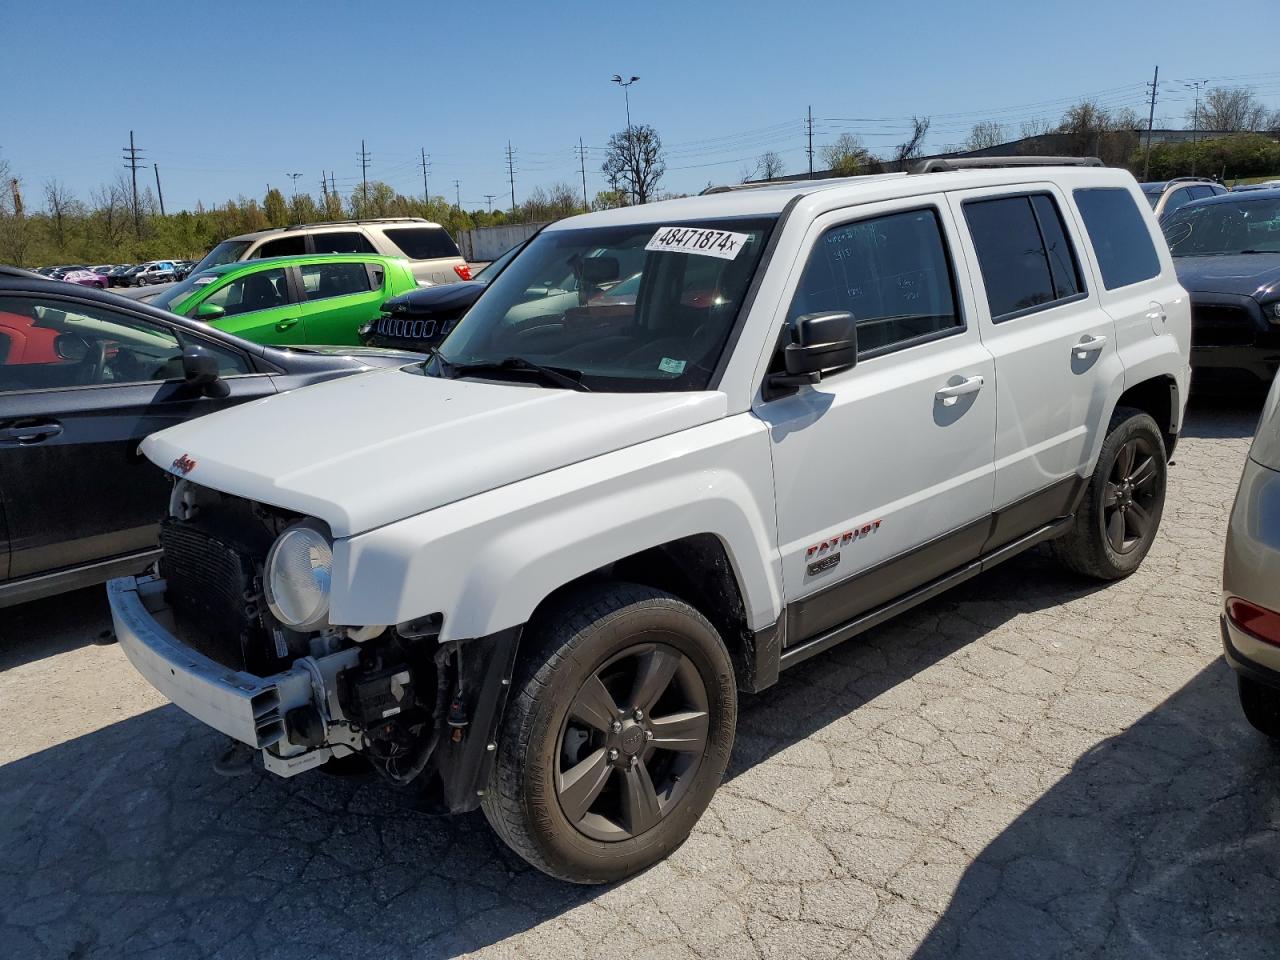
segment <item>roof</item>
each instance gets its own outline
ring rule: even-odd
[[[407,257],[360,253],[333,253],[329,254],[302,254],[236,261],[213,266],[200,270],[199,276],[214,274],[219,276],[243,270],[251,272],[263,265],[269,266],[282,265],[302,265],[338,261],[386,263],[393,262],[408,264]]]
[[[1260,200],[1280,200],[1280,188],[1263,189],[1242,191],[1234,191],[1192,201],[1180,207],[1178,212],[1191,207],[1199,207],[1216,204],[1235,203],[1245,203]]]
[[[353,220],[331,221],[322,221],[305,224],[294,224],[282,227],[273,227],[258,231],[242,234],[227,238],[231,240],[255,240],[260,238],[291,233],[322,232],[332,229],[348,228],[355,225],[376,224],[393,224],[397,223],[439,229],[443,229],[441,224],[418,217],[390,217]]]
[[[951,190],[1052,180],[1075,186],[1096,183],[1133,185],[1133,177],[1124,169],[1088,166],[1028,166],[964,169],[916,174],[894,173],[856,177],[769,183],[750,189],[732,190],[584,214],[562,220],[547,227],[547,232],[576,228],[723,219],[741,217],[779,215],[790,202],[809,197],[822,209]]]

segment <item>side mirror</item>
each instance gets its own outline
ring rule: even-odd
[[[200,304],[195,311],[195,318],[205,322],[211,322],[225,317],[225,308],[211,303],[206,302]]]
[[[803,315],[797,318],[794,325],[795,341],[784,348],[785,373],[775,373],[769,378],[772,385],[789,387],[818,383],[823,374],[855,366],[857,358],[857,344],[856,321],[850,312],[822,312]]]
[[[225,398],[229,393],[231,388],[220,377],[217,359],[213,356],[197,346],[188,346],[183,350],[182,361],[185,382],[189,387],[203,395],[214,398]]]

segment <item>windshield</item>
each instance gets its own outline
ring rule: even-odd
[[[251,244],[251,241],[241,240],[227,240],[218,244],[196,264],[196,270],[203,270],[220,265],[239,261]]]
[[[1234,202],[1219,202],[1184,207],[1163,224],[1163,231],[1173,256],[1228,255],[1249,252],[1280,252],[1280,199],[1241,199]]]
[[[581,229],[549,230],[537,236],[492,283],[442,345],[431,373],[466,375],[467,365],[500,365],[512,358],[569,371],[593,391],[661,391],[706,389],[736,319],[776,218],[772,216],[679,223],[655,223]],[[476,375],[521,376],[487,370]]]
[[[165,290],[151,301],[152,305],[161,309],[172,310],[194,291],[213,282],[218,278],[218,274],[209,272],[199,273],[194,272],[185,279],[179,283]]]

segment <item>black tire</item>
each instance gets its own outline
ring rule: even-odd
[[[554,877],[577,883],[607,883],[628,877],[668,855],[686,839],[718,787],[730,756],[736,720],[736,688],[730,656],[716,629],[693,607],[662,591],[634,584],[606,583],[574,591],[528,626],[500,736],[496,761],[482,804],[486,818],[504,842],[533,866]],[[638,702],[651,702],[653,717],[630,709]],[[677,663],[666,680],[661,680],[670,661]],[[578,787],[590,781],[595,792]],[[610,712],[617,721],[602,720]]]
[[[1163,437],[1153,418],[1138,409],[1121,407],[1114,412],[1096,465],[1069,531],[1053,543],[1055,555],[1065,565],[1081,575],[1108,581],[1125,578],[1138,569],[1157,535],[1165,500],[1167,477],[1167,459]]]
[[[1261,684],[1244,675],[1237,675],[1238,690],[1241,707],[1248,722],[1258,731],[1280,742],[1280,691]]]

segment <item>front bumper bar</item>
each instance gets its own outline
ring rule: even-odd
[[[160,623],[171,619],[164,601],[165,581],[156,577],[124,577],[108,581],[107,588],[116,637],[127,657],[144,678],[176,705],[209,726],[258,750],[278,744],[286,738],[285,715],[293,708],[313,703],[313,674],[303,666],[295,665],[290,671],[265,678],[227,668],[186,645]]]

